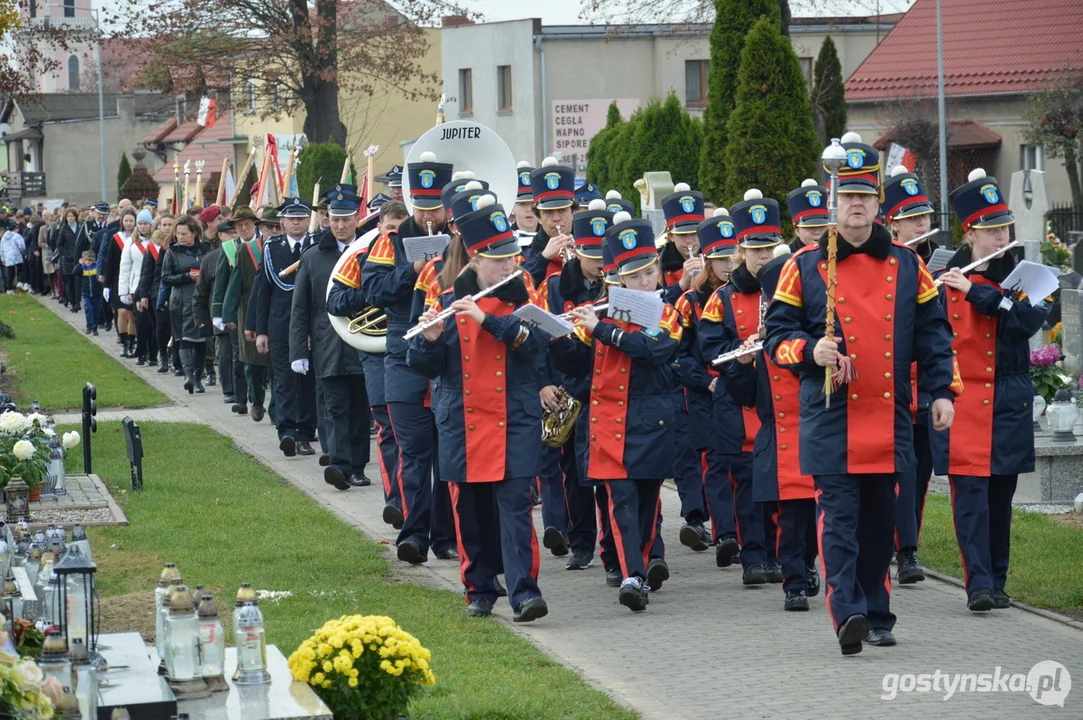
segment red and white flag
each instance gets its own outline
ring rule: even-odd
[[[896,143],[892,143],[888,153],[887,160],[884,166],[885,177],[888,177],[894,168],[900,165],[905,166],[908,172],[914,171],[917,163],[917,157],[912,151]]]
[[[203,97],[201,100],[197,117],[197,123],[201,126],[209,129],[214,126],[216,119],[216,110],[217,104],[216,100],[208,97]]]

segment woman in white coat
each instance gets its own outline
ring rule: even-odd
[[[134,319],[130,321],[128,333],[135,338],[126,357],[137,357],[137,365],[147,365],[148,346],[153,332],[153,324],[147,310],[140,310],[132,301],[140,282],[144,256],[150,249],[153,218],[149,210],[143,208],[138,215],[130,240],[121,257],[118,278],[118,294],[120,301],[130,312],[134,312]]]

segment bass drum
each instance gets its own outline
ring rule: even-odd
[[[327,313],[332,327],[345,342],[360,351],[376,354],[385,352],[386,346],[386,334],[377,335],[350,331],[350,318],[337,316]],[[355,253],[361,249],[367,248],[380,234],[377,228],[367,232],[350,244],[337,261],[332,272],[331,280],[329,279],[325,297],[329,295],[333,283],[333,279],[347,261],[356,261]],[[369,307],[366,312],[373,309]]]

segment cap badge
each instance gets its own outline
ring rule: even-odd
[[[637,232],[633,229],[628,229],[619,233],[619,238],[624,248],[630,250],[635,248],[637,244]]]
[[[339,201],[343,200],[343,195],[341,192],[336,195],[336,200],[340,200]]]
[[[692,213],[695,209],[695,199],[689,195],[684,197],[680,198],[680,206],[682,210],[686,213]]]
[[[907,178],[901,181],[901,186],[908,195],[913,196],[917,195],[919,192],[919,188],[916,181],[912,178]]]
[[[718,227],[720,234],[723,238],[731,238],[734,234],[734,227],[730,221],[722,221],[718,223]]]
[[[554,190],[558,188],[560,184],[560,177],[559,173],[549,173],[545,175],[545,183],[546,187],[550,190]]]
[[[469,197],[469,204],[472,210],[477,210],[478,202],[484,195],[478,195]]]
[[[754,223],[759,224],[765,223],[767,215],[765,206],[758,205],[752,207],[750,210],[751,217]]]
[[[507,219],[504,214],[500,212],[496,212],[490,216],[490,221],[497,231],[502,233],[508,230],[508,226]]]
[[[435,179],[435,173],[430,170],[422,170],[419,175],[420,182],[422,187],[428,189],[433,187]]]
[[[591,220],[591,230],[596,237],[603,237],[608,227],[604,218],[595,218]]]
[[[519,174],[519,182],[520,186],[530,187],[530,174],[527,172],[523,172]]]
[[[622,210],[622,207],[618,204],[613,204],[608,206],[607,210],[614,213],[618,212]]]
[[[864,163],[864,151],[857,149],[852,149],[847,152],[847,162],[850,168],[857,169],[863,167]]]
[[[808,204],[812,207],[821,207],[823,200],[822,194],[818,191],[814,190],[806,193],[806,197]]]
[[[995,204],[999,202],[999,195],[996,185],[989,184],[982,187],[981,192],[982,195],[989,204]]]

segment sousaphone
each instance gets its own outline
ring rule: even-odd
[[[385,314],[378,308],[369,306],[352,317],[340,317],[328,313],[331,326],[346,343],[360,351],[377,354],[385,352],[387,326]],[[347,262],[357,262],[357,257],[354,253],[369,246],[379,235],[379,228],[374,228],[352,242],[341,255],[334,267],[326,289],[325,297],[329,296],[334,277]],[[362,225],[378,217],[378,213],[373,213],[363,219]]]
[[[419,162],[423,152],[433,152],[438,162],[452,164],[455,171],[471,171],[477,179],[488,181],[490,189],[509,212],[517,196],[517,164],[511,151],[499,135],[487,127],[474,122],[458,120],[437,125],[423,135],[410,147],[405,160],[406,164]],[[409,174],[404,168],[403,181],[403,195],[409,202],[410,192]]]

